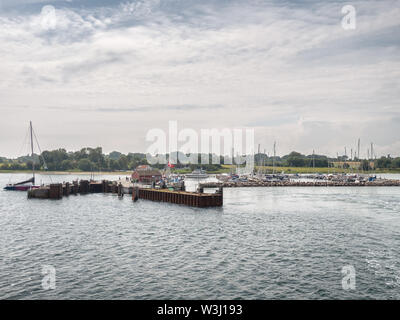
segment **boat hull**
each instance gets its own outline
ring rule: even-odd
[[[7,186],[3,189],[7,191],[27,191],[31,189],[36,189],[40,187],[38,186],[26,186],[22,185],[18,186],[14,186],[10,185],[12,186]]]

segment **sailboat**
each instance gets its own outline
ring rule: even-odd
[[[4,190],[13,191],[25,191],[29,190],[33,188],[39,188],[39,186],[35,186],[35,165],[34,160],[33,139],[33,130],[32,123],[30,120],[30,128],[29,126],[30,134],[31,155],[32,159],[32,177],[29,179],[18,183],[12,184],[7,184],[4,188]]]

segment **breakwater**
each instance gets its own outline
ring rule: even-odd
[[[292,181],[294,180],[286,181],[235,181],[221,182],[201,183],[199,186],[202,188],[217,188],[221,187],[225,188],[246,187],[354,187],[373,186],[380,187],[378,186],[390,187],[395,186],[400,188],[400,180],[396,180],[382,179],[383,180],[367,181],[356,182],[340,181]]]
[[[132,198],[135,202],[138,199],[142,199],[154,201],[159,202],[165,202],[177,204],[181,204],[189,206],[202,208],[209,207],[219,207],[223,205],[223,190],[221,187],[216,194],[195,192],[174,191],[167,189],[155,189],[133,188]]]
[[[135,185],[129,181],[95,181],[82,180],[69,183],[55,183],[28,191],[28,199],[51,199],[58,200],[71,195],[97,193],[108,193],[117,194],[120,198],[127,194],[132,194],[132,200],[136,201],[139,199],[185,205],[189,206],[202,208],[209,207],[218,207],[223,205],[223,191],[222,187],[215,193],[205,193],[200,189],[196,192],[177,191],[170,189],[151,188],[148,186],[139,186]]]

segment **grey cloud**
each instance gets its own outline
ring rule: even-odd
[[[132,113],[154,112],[171,111],[187,112],[199,110],[217,109],[221,109],[224,107],[220,105],[211,105],[207,106],[199,105],[173,105],[169,106],[150,106],[128,107],[96,107],[98,106],[90,107],[54,107],[56,106],[47,107],[47,109],[54,110],[54,109],[65,110],[78,110],[88,112],[96,112],[113,113],[117,112]]]
[[[267,146],[275,139],[279,141],[281,150],[294,148],[300,151],[314,149],[338,150],[360,138],[377,142],[379,150],[398,153],[399,94],[400,90],[399,55],[400,43],[396,1],[353,1],[359,11],[359,28],[352,34],[340,29],[340,6],[347,2],[301,1],[215,0],[197,1],[193,0],[129,1],[86,1],[65,2],[26,1],[19,6],[7,1],[8,9],[0,13],[0,73],[0,96],[7,111],[2,113],[0,125],[4,127],[4,151],[13,146],[17,138],[7,126],[18,117],[22,122],[35,117],[43,127],[49,128],[57,121],[66,122],[73,133],[90,131],[94,139],[105,125],[115,128],[103,147],[125,151],[143,151],[143,138],[149,126],[164,127],[171,117],[178,116],[184,127],[194,127],[200,123],[216,127],[223,125],[254,127]],[[43,4],[53,4],[60,13],[60,22],[57,27],[43,30],[37,20]],[[77,144],[82,141],[76,137],[47,132],[54,143]],[[115,138],[128,135],[134,122],[135,138],[124,140]],[[17,108],[29,104],[27,109]],[[117,140],[120,147],[112,145]]]

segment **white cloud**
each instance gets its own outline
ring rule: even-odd
[[[257,127],[256,138],[267,148],[277,139],[283,153],[292,149],[308,152],[314,148],[334,155],[338,149],[354,142],[358,137],[380,141],[377,150],[398,155],[398,144],[388,130],[386,142],[384,130],[371,137],[365,127],[373,126],[374,122],[387,123],[399,116],[399,37],[390,33],[399,29],[399,1],[353,2],[358,12],[357,28],[354,32],[341,29],[341,3],[318,2],[310,6],[287,6],[259,1],[248,2],[240,1],[222,5],[210,2],[187,6],[177,1],[174,12],[161,1],[147,1],[125,2],[116,7],[84,9],[65,8],[56,6],[56,22],[51,29],[42,28],[40,11],[34,14],[0,16],[0,93],[3,117],[0,121],[2,140],[0,154],[15,153],[13,146],[18,138],[10,129],[11,124],[21,129],[31,117],[41,126],[50,147],[78,148],[84,145],[102,145],[107,150],[120,149],[124,151],[145,151],[144,137],[149,128],[166,126],[169,119],[178,119],[183,127],[201,128],[251,125]],[[140,108],[157,107],[159,111],[147,113]],[[162,106],[193,106],[176,110]],[[53,130],[63,125],[70,130]],[[103,135],[103,128],[114,128]],[[206,106],[223,106],[212,110]],[[116,108],[118,112],[103,112]],[[129,112],[133,107],[140,111]]]

